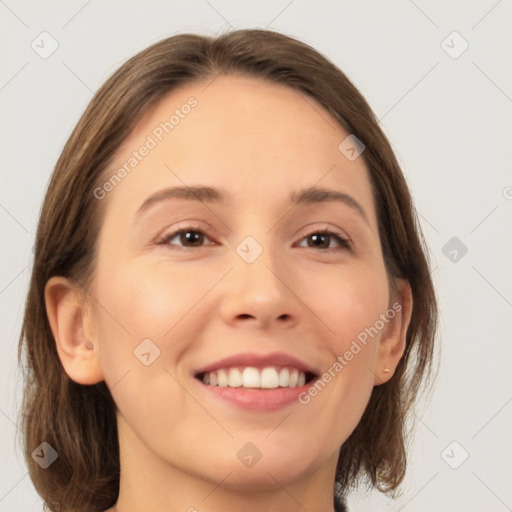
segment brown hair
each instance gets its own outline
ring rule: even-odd
[[[216,38],[192,34],[182,34],[167,38],[142,51],[123,64],[96,93],[70,136],[54,169],[42,208],[36,237],[35,256],[19,344],[19,358],[24,362],[25,390],[21,414],[25,455],[31,480],[51,511],[105,510],[116,502],[119,490],[120,467],[115,404],[105,383],[89,386],[80,385],[69,379],[60,362],[45,310],[44,288],[50,277],[58,275],[73,279],[85,289],[95,267],[96,242],[102,219],[99,202],[92,193],[102,183],[104,171],[140,118],[165,95],[183,85],[212,80],[220,74],[240,74],[259,77],[291,87],[315,99],[336,118],[344,129],[358,137],[366,147],[363,156],[368,166],[378,218],[381,245],[389,277],[407,279],[412,287],[413,308],[405,352],[392,378],[385,384],[375,387],[361,421],[341,448],[336,475],[338,499],[363,478],[383,492],[395,491],[404,478],[406,466],[405,425],[406,415],[416,399],[421,386],[431,376],[434,342],[437,325],[437,306],[424,242],[407,185],[395,156],[375,116],[361,94],[335,65],[304,43],[273,31],[253,29],[229,32]],[[58,452],[58,459],[47,469],[42,469],[31,457],[32,451],[44,440]]]

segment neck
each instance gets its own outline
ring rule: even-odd
[[[338,458],[338,452],[331,455],[326,463],[302,476],[291,481],[275,477],[269,471],[252,481],[233,478],[234,471],[219,472],[212,478],[183,470],[172,465],[147,449],[120,416],[118,422],[121,465],[120,491],[117,503],[109,512],[136,512],[143,510],[150,512],[167,512],[172,511],[195,512],[224,512],[228,510],[244,510],[244,512],[302,512],[306,510],[310,512],[334,512],[333,500],[335,471]]]

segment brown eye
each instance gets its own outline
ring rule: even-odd
[[[190,248],[203,246],[204,241],[205,239],[209,240],[203,232],[198,229],[191,227],[187,227],[174,232],[164,236],[158,243],[160,245],[176,245]],[[177,238],[178,244],[172,241]]]
[[[335,250],[350,249],[350,244],[349,240],[341,235],[341,234],[329,229],[324,229],[326,230],[312,232],[302,239],[304,240],[308,240],[308,244],[307,247],[314,248],[318,248],[324,250],[328,250],[330,249]],[[329,247],[333,239],[342,248]]]

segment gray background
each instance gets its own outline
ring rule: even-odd
[[[416,433],[410,448],[410,463],[402,497],[395,502],[377,493],[356,492],[350,499],[350,511],[512,511],[512,451],[511,320],[512,296],[511,243],[512,192],[510,115],[512,111],[511,31],[512,7],[511,0],[453,1],[257,1],[198,0],[190,1],[70,1],[48,2],[0,0],[1,75],[0,80],[1,171],[0,212],[2,246],[0,272],[1,331],[0,346],[0,511],[40,511],[41,503],[31,484],[15,440],[21,380],[16,361],[17,343],[32,260],[32,248],[38,215],[47,181],[67,138],[96,89],[125,60],[157,40],[177,33],[196,32],[215,35],[229,28],[266,27],[294,36],[315,47],[342,68],[366,96],[394,147],[409,182],[432,255],[442,314],[439,376],[429,401],[423,401],[416,413]],[[45,59],[31,47],[51,49],[51,38],[39,35],[45,30],[58,44],[56,51]]]

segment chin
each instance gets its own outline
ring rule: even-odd
[[[312,469],[308,472],[308,467],[303,459],[271,460],[267,457],[267,461],[263,461],[264,456],[251,467],[247,467],[243,464],[239,462],[215,466],[215,472],[209,475],[210,479],[215,482],[219,481],[220,475],[229,475],[222,483],[222,487],[235,491],[248,491],[261,492],[275,490],[307,475]]]

